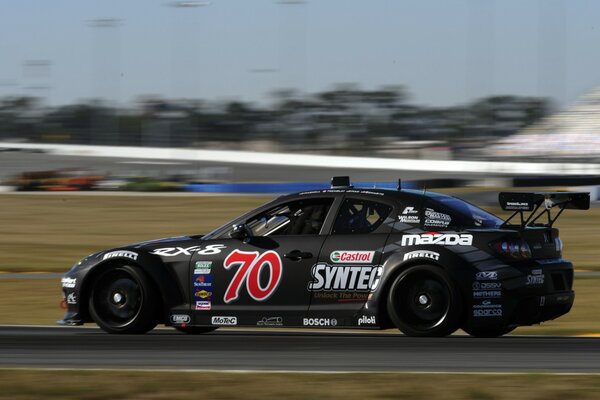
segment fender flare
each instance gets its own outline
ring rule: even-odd
[[[444,270],[456,284],[459,291],[463,298],[468,298],[469,294],[470,281],[466,285],[461,283],[464,279],[468,264],[462,257],[444,247],[432,246],[425,249],[406,248],[405,251],[393,252],[383,263],[383,273],[380,279],[378,287],[367,303],[366,307],[376,309],[378,317],[379,324],[383,329],[393,327],[394,326],[389,318],[386,301],[388,292],[393,282],[400,273],[412,266],[425,264],[436,266]],[[405,254],[415,250],[428,250],[437,252],[441,255],[438,260],[424,257],[417,257],[404,260]],[[466,266],[461,269],[460,265]]]
[[[185,302],[184,295],[176,278],[169,269],[157,258],[148,256],[142,252],[136,261],[126,257],[115,257],[101,261],[96,264],[91,266],[85,275],[79,291],[80,305],[80,313],[84,321],[91,322],[88,307],[88,300],[94,280],[106,267],[121,265],[131,265],[139,268],[146,273],[157,289],[160,297],[160,303],[163,310],[159,323],[163,323],[168,320],[168,315],[171,307]]]

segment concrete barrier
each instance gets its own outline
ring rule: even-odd
[[[544,163],[436,160],[359,157],[257,152],[168,148],[142,147],[69,145],[26,143],[0,143],[0,148],[44,151],[53,154],[79,156],[112,157],[134,159],[197,161],[289,166],[353,169],[441,172],[522,175],[600,175],[600,164],[582,163]]]

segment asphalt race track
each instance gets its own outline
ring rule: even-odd
[[[522,372],[600,373],[600,338],[511,336],[495,339],[478,339],[462,336],[435,339],[409,338],[395,333],[329,331],[259,330],[224,329],[208,334],[195,336],[182,334],[170,329],[158,329],[146,335],[109,335],[96,328],[0,327],[0,367],[107,368],[156,369],[241,370],[316,371],[377,371]]]

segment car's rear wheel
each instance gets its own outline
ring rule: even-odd
[[[157,294],[154,284],[140,268],[135,266],[122,265],[109,268],[96,278],[89,297],[89,310],[93,320],[105,331],[109,333],[122,333],[126,334],[145,333],[154,328],[157,323],[156,312],[158,308]]]
[[[175,329],[181,332],[188,334],[203,334],[211,332],[217,329],[218,328],[212,327],[208,327],[182,326],[176,326]]]
[[[387,298],[387,309],[391,320],[406,336],[421,336],[440,337],[449,335],[458,329],[461,320],[462,304],[460,293],[445,271],[438,267],[427,265],[419,265],[407,269],[401,272],[392,283]]]
[[[461,328],[468,334],[475,337],[486,338],[492,338],[502,336],[509,333],[513,331],[518,326],[508,326],[496,328],[470,328],[465,326]]]

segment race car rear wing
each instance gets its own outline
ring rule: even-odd
[[[520,215],[520,228],[524,229],[529,226],[546,227],[551,227],[565,209],[572,209],[587,210],[590,206],[590,196],[589,192],[571,192],[564,191],[560,192],[503,192],[499,193],[499,202],[503,210],[508,211],[514,211],[512,215],[504,222],[502,226],[513,225],[509,223],[516,215]],[[537,222],[543,215],[548,218],[545,223]],[[558,211],[553,217],[550,211],[556,206]],[[524,212],[530,212],[526,219]]]

